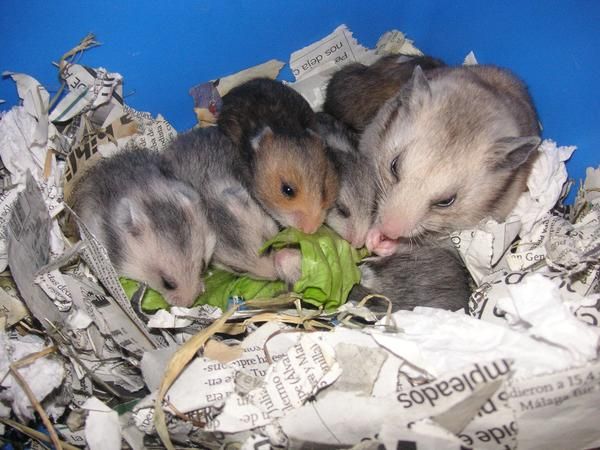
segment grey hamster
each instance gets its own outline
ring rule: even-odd
[[[171,305],[190,306],[203,289],[202,275],[212,254],[215,243],[215,236],[208,224],[201,205],[199,195],[192,189],[161,171],[159,155],[147,149],[139,148],[120,152],[99,162],[88,170],[75,186],[72,197],[72,207],[88,228],[106,247],[110,259],[118,274],[146,283],[152,288],[160,292]]]
[[[359,148],[375,162],[378,189],[375,221],[367,238],[367,248],[382,256],[392,254],[403,241],[420,242],[432,237],[475,226],[487,216],[502,222],[510,212],[523,192],[540,144],[540,128],[533,103],[524,84],[508,70],[490,66],[463,66],[433,69],[425,73],[417,66],[411,79],[398,94],[384,105],[362,135]]]

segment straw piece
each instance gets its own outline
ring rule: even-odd
[[[163,443],[168,450],[174,450],[175,448],[171,441],[166,424],[165,415],[162,406],[166,393],[182,371],[196,354],[199,349],[215,334],[232,315],[236,311],[237,307],[233,307],[224,314],[207,328],[203,330],[191,338],[181,347],[175,353],[170,360],[165,371],[155,402],[155,409],[154,422],[157,432]]]
[[[51,443],[51,439],[43,433],[13,420],[6,418],[0,418],[0,422],[4,423],[6,425],[11,427],[32,438],[42,442]],[[80,448],[67,443],[63,441],[59,441],[63,449],[68,450],[80,450]]]
[[[26,381],[19,373],[18,369],[28,365],[38,359],[46,356],[51,353],[56,352],[57,348],[52,346],[14,362],[10,364],[10,370],[12,374],[26,394],[33,406],[40,416],[50,435],[50,439],[55,448],[59,450],[63,449],[62,444],[49,418],[41,405],[31,390]]]

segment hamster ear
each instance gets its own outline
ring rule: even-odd
[[[234,185],[226,188],[222,191],[223,199],[224,203],[229,203],[234,202],[242,205],[242,207],[247,207],[250,201],[250,196],[248,191],[240,185]]]
[[[147,219],[139,204],[135,203],[131,198],[122,198],[117,205],[115,213],[115,219],[118,226],[124,229],[129,233],[134,236],[140,235],[147,220]]]
[[[413,73],[411,78],[407,84],[407,88],[410,92],[411,99],[415,99],[421,101],[421,102],[430,98],[432,95],[431,89],[428,81],[421,67],[418,65],[414,68]]]
[[[311,138],[320,143],[322,144],[320,145],[326,146],[326,144],[323,138],[318,132],[311,128],[306,128],[306,131]]]
[[[495,152],[498,156],[498,160],[497,167],[500,169],[515,169],[525,163],[529,158],[532,152],[537,148],[541,141],[540,137],[536,136],[527,136],[525,137],[508,137],[500,139],[495,143]]]
[[[306,132],[311,136],[316,139],[320,140],[322,139],[320,134],[316,131],[311,128],[306,128]]]
[[[205,236],[205,245],[203,258],[206,265],[211,260],[215,249],[217,239],[215,233],[211,230],[207,230]]]
[[[274,136],[272,129],[268,126],[266,126],[253,138],[250,141],[252,147],[254,151],[258,151],[263,146],[271,144]]]
[[[175,187],[174,193],[177,195],[189,206],[196,204],[200,201],[200,197],[197,191],[196,191],[191,187],[186,184],[178,182]]]

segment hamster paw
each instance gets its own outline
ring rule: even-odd
[[[275,262],[275,269],[279,278],[291,284],[296,283],[300,278],[302,274],[302,259],[300,251],[295,249],[283,249],[276,252],[274,256]]]
[[[376,254],[380,256],[389,256],[395,253],[398,247],[399,243],[397,239],[391,239],[384,235],[378,228],[373,228],[368,231],[366,241],[366,246],[369,251]]]

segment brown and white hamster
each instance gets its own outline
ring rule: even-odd
[[[283,226],[295,227],[307,233],[314,233],[323,222],[327,211],[334,203],[338,188],[337,176],[332,163],[327,156],[323,142],[314,131],[314,113],[302,96],[279,81],[259,77],[236,87],[223,97],[223,107],[218,119],[218,126],[234,143],[241,151],[241,157],[250,167],[242,172],[246,187],[268,213]]]

